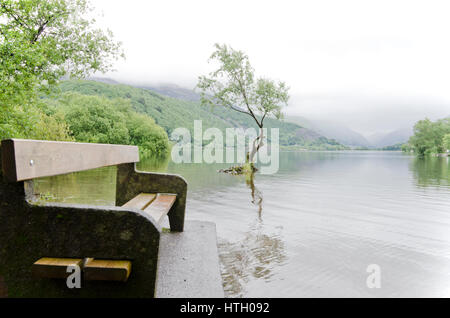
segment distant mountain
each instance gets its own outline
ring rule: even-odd
[[[287,121],[295,123],[312,130],[328,138],[332,138],[345,145],[355,147],[370,147],[371,143],[362,135],[354,131],[343,125],[336,123],[328,121],[314,120],[310,120],[304,117],[298,116],[290,116],[286,118],[286,122]]]
[[[397,130],[385,133],[377,133],[367,137],[370,142],[373,146],[378,148],[400,144],[406,143],[413,134],[412,128],[403,128]]]
[[[120,84],[119,82],[110,78],[96,77],[90,77],[88,80],[99,82],[100,82],[108,84]]]
[[[175,84],[158,84],[152,85],[148,84],[142,85],[138,85],[127,83],[122,83],[115,80],[109,78],[97,77],[90,77],[88,80],[109,84],[124,84],[139,88],[145,89],[167,96],[183,100],[192,101],[200,101],[200,95],[193,90],[195,89],[190,89],[179,86]]]
[[[179,99],[189,101],[200,101],[200,95],[196,93],[193,89],[184,88],[174,84],[162,84],[160,85],[151,86],[147,85],[141,86],[135,86],[142,88],[150,90],[159,93],[159,94]]]

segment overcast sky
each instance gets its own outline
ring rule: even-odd
[[[127,58],[116,65],[117,72],[106,75],[121,81],[156,83],[172,83],[191,88],[195,86],[198,76],[212,70],[207,60],[216,42],[230,44],[233,48],[245,51],[258,75],[285,81],[291,88],[291,101],[286,113],[336,121],[365,134],[402,128],[426,116],[434,119],[450,115],[450,1],[395,1],[367,1],[317,0],[311,1],[189,0],[162,0],[158,1],[138,0],[90,0],[97,10],[104,15],[98,19],[100,25],[110,28],[123,45]]]

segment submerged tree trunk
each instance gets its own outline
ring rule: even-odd
[[[254,162],[254,158],[257,153],[262,146],[264,145],[263,142],[264,137],[263,133],[263,129],[264,128],[260,127],[260,132],[258,137],[253,141],[252,150],[248,152],[247,157],[247,163],[253,164]]]
[[[218,172],[229,173],[235,175],[240,175],[249,173],[253,175],[258,169],[254,165],[255,156],[259,150],[264,144],[263,142],[264,138],[263,128],[260,126],[259,136],[253,141],[252,145],[252,149],[246,153],[246,163],[243,165],[235,166],[228,169],[224,169],[218,170]]]

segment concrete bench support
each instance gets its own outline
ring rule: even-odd
[[[215,227],[213,223],[195,222],[189,223],[187,232],[183,233],[187,191],[187,183],[181,176],[137,171],[136,164],[139,160],[138,148],[134,146],[108,145],[11,139],[1,141],[0,157],[0,297],[154,297],[156,292],[159,297],[224,297],[219,268]],[[33,179],[81,171],[112,165],[117,165],[116,206],[94,206],[79,204],[52,203],[40,200],[34,193]],[[94,259],[83,263],[84,281],[81,289],[69,289],[64,281],[50,278],[66,277],[65,267],[75,259],[78,265],[87,258]],[[164,233],[160,224],[167,214],[172,232]]]
[[[160,240],[155,297],[162,298],[202,298],[206,297],[215,298],[223,298],[224,294],[219,264],[217,245],[216,227],[214,223],[197,221],[186,222],[185,231],[180,233],[162,233]]]

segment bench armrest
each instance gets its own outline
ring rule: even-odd
[[[183,177],[177,175],[137,171],[135,166],[132,162],[131,164],[122,164],[117,166],[116,201],[116,206],[121,206],[136,196],[141,193],[172,193],[177,195],[176,201],[168,214],[170,225],[172,231],[182,232],[184,227],[185,212],[187,191],[187,183]]]

